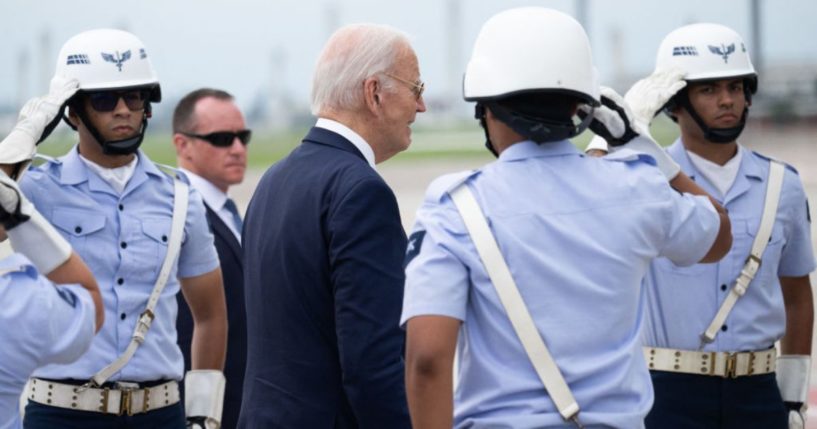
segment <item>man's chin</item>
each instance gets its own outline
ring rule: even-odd
[[[108,141],[117,141],[126,140],[130,139],[135,138],[138,136],[138,132],[130,132],[128,133],[114,133],[110,136],[106,137]]]

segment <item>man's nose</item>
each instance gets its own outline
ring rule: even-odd
[[[424,97],[421,95],[417,100],[417,104],[416,111],[421,113],[426,111],[427,109],[424,101]]]
[[[734,103],[734,94],[727,88],[719,91],[719,96],[718,100],[720,105],[726,107],[731,107]]]
[[[114,110],[114,114],[119,115],[130,114],[131,112],[127,105],[122,97],[118,97]]]

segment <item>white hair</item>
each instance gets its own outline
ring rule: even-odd
[[[362,82],[369,77],[389,70],[395,63],[402,49],[410,49],[409,37],[401,31],[389,26],[373,24],[353,24],[342,27],[331,36],[318,59],[313,77],[311,97],[311,109],[313,114],[317,116],[323,111],[356,109],[363,104]],[[387,89],[392,88],[393,82],[387,80],[381,84]]]

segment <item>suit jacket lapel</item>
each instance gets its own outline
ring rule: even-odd
[[[227,243],[234,254],[235,258],[240,262],[242,261],[241,254],[242,256],[241,246],[231,230],[211,207],[205,203],[207,214],[207,219],[213,233]]]

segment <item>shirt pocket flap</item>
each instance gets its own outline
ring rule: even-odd
[[[142,223],[142,230],[144,234],[155,241],[164,245],[168,244],[170,233],[170,222],[166,220],[144,220]]]
[[[73,209],[55,208],[54,213],[50,220],[56,226],[71,235],[77,237],[88,235],[101,230],[105,227],[106,219],[104,215],[88,211],[81,211]]]
[[[754,240],[758,234],[760,225],[760,219],[758,219],[754,222],[743,222],[746,228],[746,232],[752,241],[750,246],[754,244]],[[772,231],[769,238],[769,245],[775,245],[784,239],[782,229],[776,221],[773,225]]]

